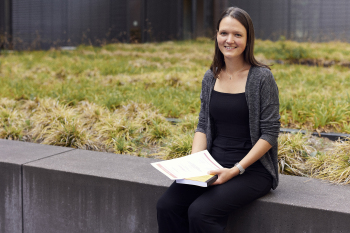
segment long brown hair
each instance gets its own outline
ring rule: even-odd
[[[255,39],[253,23],[248,13],[245,11],[237,7],[230,7],[223,12],[217,24],[216,29],[218,33],[221,20],[226,17],[231,17],[239,21],[245,28],[247,32],[247,40],[246,47],[243,53],[244,60],[251,65],[254,66],[266,67],[266,68],[270,69],[269,66],[259,62],[255,59],[254,54],[254,41]],[[215,37],[215,51],[212,63],[210,68],[214,74],[215,78],[217,78],[222,69],[225,67],[225,62],[224,57],[218,46],[217,37]]]

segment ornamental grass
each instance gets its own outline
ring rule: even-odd
[[[1,50],[0,59],[0,138],[63,146],[83,149],[166,159],[180,157],[190,153],[193,134],[197,124],[200,104],[201,79],[211,63],[214,45],[212,40],[201,38],[194,41],[183,41],[137,44],[109,44],[101,47],[79,46],[75,51],[64,51],[57,49],[45,51],[25,51],[9,53]],[[277,42],[256,40],[255,52],[259,60],[272,65],[272,72],[279,87],[281,124],[285,128],[303,129],[308,131],[350,133],[350,44],[338,42],[320,43],[298,43],[282,39]],[[349,141],[332,142],[302,134],[284,134],[279,136],[279,152],[278,157],[280,173],[324,179],[341,184],[349,184]],[[166,118],[178,118],[178,124],[171,124]]]

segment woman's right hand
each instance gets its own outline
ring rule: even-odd
[[[218,179],[211,185],[217,185],[222,184],[226,182],[236,176],[239,175],[239,169],[236,167],[234,167],[230,169],[226,168],[222,168],[214,170],[208,172],[208,174],[214,175],[218,175]]]

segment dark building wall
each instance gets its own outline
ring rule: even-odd
[[[215,24],[213,20],[214,18],[214,11],[215,13],[214,2],[211,0],[203,0],[203,11],[204,23],[203,21],[204,36],[211,38],[213,38],[215,30]]]
[[[11,34],[12,28],[12,23],[11,19],[12,15],[11,12],[12,8],[11,5],[11,0],[0,0],[0,7],[1,11],[0,20],[0,29],[3,33],[10,34]]]
[[[0,48],[4,48],[5,35],[12,40],[15,49],[47,49],[53,46],[72,46],[84,43],[98,45],[108,42],[143,42],[160,41],[176,39],[188,39],[203,36],[212,37],[215,33],[216,23],[224,9],[230,6],[237,6],[247,11],[253,20],[257,38],[276,40],[282,35],[289,39],[300,41],[320,41],[339,40],[350,41],[350,5],[347,0],[245,0],[173,0],[169,1],[159,0],[0,0]],[[133,23],[137,21],[137,26]]]
[[[4,4],[5,6],[4,0],[0,0],[0,49],[4,47],[4,43],[5,37],[4,39],[5,29],[5,19],[4,15],[6,11],[5,12],[5,8]]]
[[[350,41],[350,5],[348,0],[335,0],[331,1],[325,0],[266,0],[262,1],[252,0],[227,0],[228,6],[237,6],[247,11],[253,20],[257,38],[276,40],[282,35],[289,39],[300,41],[324,41],[337,40]]]
[[[350,5],[348,0],[335,0],[331,1],[319,0],[311,0],[303,1],[299,0],[297,1],[292,1],[291,6],[291,38],[294,39],[300,40],[327,41],[336,39],[350,41],[350,35],[349,31],[350,27]]]
[[[143,1],[141,0],[129,0],[129,12],[128,23],[130,38],[130,42],[136,43],[138,42],[142,42],[142,37],[143,23],[142,23],[144,15],[143,14]]]
[[[75,0],[73,1],[68,1],[67,12],[67,35],[68,45],[76,45],[81,43],[90,44],[96,44],[98,45],[106,42],[115,41],[126,41],[128,36],[127,31],[127,0],[121,0],[117,1],[113,0]]]
[[[0,0],[0,34],[3,34],[5,30],[5,11],[6,13],[5,6],[5,2],[4,0]]]
[[[109,41],[115,42],[113,41],[125,42],[129,40],[129,35],[128,30],[129,32],[128,23],[128,1],[126,0],[110,0],[110,13],[109,11],[110,17],[110,32]]]
[[[182,7],[183,1],[181,0],[163,1],[165,0],[145,0],[145,17],[146,25],[145,29],[146,34],[144,37],[144,41],[161,41],[175,39],[182,39]]]
[[[281,35],[288,36],[288,0],[266,0],[262,1],[250,0],[228,0],[228,6],[235,6],[244,9],[252,18],[255,30],[255,34],[256,38],[265,39],[270,39],[274,40],[279,38]]]
[[[13,0],[13,42],[15,49],[47,49],[53,46],[66,46],[82,44],[81,43],[98,45],[106,42],[115,41],[127,41],[128,36],[127,27],[127,0],[32,0]]]
[[[0,49],[11,49],[11,39],[12,29],[11,4],[11,0],[0,0]]]

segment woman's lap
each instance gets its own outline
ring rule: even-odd
[[[224,184],[212,186],[206,188],[188,185],[173,183],[159,201],[157,207],[159,212],[161,208],[162,215],[167,211],[175,212],[180,216],[182,216],[184,222],[194,222],[195,225],[203,225],[207,224],[212,225],[218,223],[221,228],[225,227],[228,214],[241,207],[268,193],[271,188],[272,182],[272,177],[261,176],[261,174],[254,172],[248,172],[233,178]],[[206,229],[206,232],[211,232]],[[219,233],[218,229],[215,230]],[[206,223],[200,223],[201,221]],[[195,230],[190,232],[196,232]]]

